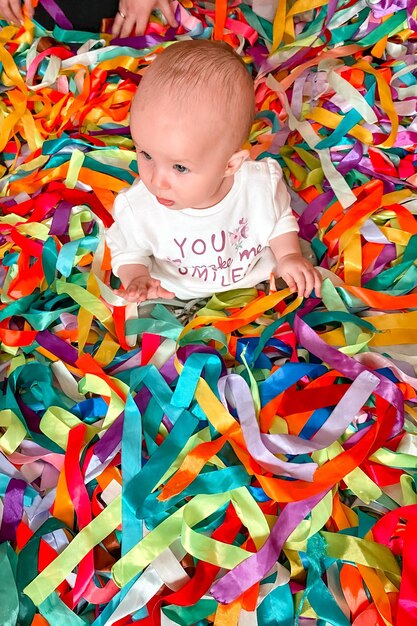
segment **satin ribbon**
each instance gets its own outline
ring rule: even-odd
[[[266,297],[255,289],[214,298],[184,330],[181,310],[169,313],[161,304],[143,319],[108,287],[109,259],[101,243],[104,227],[110,225],[114,194],[137,177],[126,115],[141,72],[175,34],[156,19],[146,36],[107,46],[109,39],[55,28],[52,46],[41,29],[6,26],[0,34],[3,90],[0,100],[3,152],[0,244],[2,374],[5,392],[0,402],[3,429],[0,458],[3,530],[18,548],[2,551],[2,623],[10,619],[29,626],[50,623],[116,623],[138,618],[151,625],[170,618],[185,623],[246,624],[293,623],[305,579],[307,600],[298,617],[344,623],[334,604],[351,610],[354,623],[409,621],[413,618],[411,523],[397,519],[396,536],[378,533],[390,507],[413,502],[411,479],[415,451],[413,422],[416,384],[412,368],[414,349],[415,151],[412,4],[344,5],[331,1],[311,11],[311,3],[280,4],[273,24],[246,5],[218,3],[215,9],[186,2],[179,9],[179,36],[210,37],[213,31],[240,52],[256,80],[257,116],[251,136],[253,157],[277,157],[293,193],[296,213],[304,211],[300,223],[333,287],[323,284],[323,301],[293,299],[287,290]],[[175,541],[167,561],[156,559],[139,578],[135,561],[122,574],[131,580],[119,594],[108,572],[123,570],[117,555],[144,550],[140,530],[146,523],[154,553],[164,554],[158,537],[176,518],[183,544],[177,553]],[[280,464],[307,473],[312,480],[288,480],[275,471]],[[188,584],[181,563],[186,547],[193,556]],[[207,516],[210,497],[224,503]],[[161,574],[169,561],[178,580]],[[205,595],[211,585],[223,605]],[[45,617],[21,591],[25,586]],[[173,593],[160,585],[185,584]],[[23,519],[34,527],[45,522],[32,536]],[[282,547],[284,570],[276,564]],[[325,570],[327,588],[319,585]],[[86,604],[73,605],[82,596]]]

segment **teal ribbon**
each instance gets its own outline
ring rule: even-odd
[[[147,523],[150,527],[154,528],[176,510],[184,505],[186,498],[200,494],[207,494],[224,493],[238,488],[242,486],[249,486],[251,478],[247,473],[245,469],[240,466],[232,466],[223,469],[215,470],[208,470],[201,472],[189,486],[179,494],[166,501],[159,501],[158,498],[160,491],[154,492],[148,495],[138,513],[140,519],[146,519]]]
[[[272,24],[263,18],[255,14],[251,8],[242,2],[239,8],[249,25],[265,39],[272,44],[273,34],[273,28]]]
[[[257,609],[258,626],[275,626],[279,623],[279,626],[294,626],[294,605],[291,590],[289,584],[287,584],[277,587],[270,593],[265,598]]]
[[[194,626],[196,622],[203,619],[216,612],[217,606],[217,602],[214,600],[206,599],[202,599],[192,606],[188,607],[171,606],[167,607],[162,607],[162,610],[167,617],[181,626]]]
[[[60,529],[65,529],[72,534],[72,531],[61,521],[51,517],[43,524],[38,529],[22,549],[18,556],[17,571],[17,579],[20,602],[19,615],[18,622],[19,626],[29,626],[32,622],[35,611],[35,606],[30,598],[23,593],[23,589],[33,580],[38,576],[38,555],[42,536]],[[39,608],[42,614],[44,614],[42,608],[45,604],[45,610],[51,618],[62,614],[58,608],[62,603],[54,592]],[[72,623],[76,626],[85,622],[75,622],[61,621],[49,618],[44,615],[50,624],[54,626],[65,623]],[[57,614],[50,610],[51,605],[57,606]],[[70,613],[76,617],[67,607],[65,607]]]
[[[83,626],[90,623],[90,621],[85,621],[66,606],[55,592],[53,592],[39,606],[39,611],[51,626],[61,626],[65,624],[65,626]]]
[[[19,599],[16,584],[16,572],[17,556],[9,544],[6,542],[0,545],[0,623],[4,626],[16,626],[19,610]]]
[[[384,22],[379,25],[372,31],[358,42],[364,48],[374,45],[387,35],[392,33],[403,24],[406,28],[407,15],[406,10],[403,9],[395,13]]]
[[[125,496],[126,489],[135,476],[140,473],[142,464],[141,460],[142,452],[140,444],[142,440],[142,431],[141,416],[139,411],[132,398],[129,393],[127,398],[124,415],[122,442],[122,474],[123,478],[122,491],[122,536],[121,547],[123,556],[135,545],[143,538],[142,526],[137,520],[136,516],[128,505],[128,502]]]
[[[307,597],[311,606],[323,622],[332,626],[350,626],[350,622],[341,610],[327,587],[324,583],[322,579],[323,572],[325,568],[324,564],[324,560],[326,556],[326,543],[322,536],[318,532],[307,540],[307,551],[308,567],[306,585],[302,600],[296,612],[296,625],[298,625],[299,618],[304,602]]]
[[[361,114],[356,109],[352,108],[343,118],[337,127],[329,136],[318,143],[315,147],[316,150],[332,147],[339,144],[341,140],[345,137],[350,130],[363,119]],[[369,105],[373,106],[375,98],[375,93],[376,83],[375,80],[373,84],[364,97],[364,98]]]

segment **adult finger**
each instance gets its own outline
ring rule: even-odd
[[[31,18],[32,20],[34,13],[34,8],[32,2],[32,0],[24,0],[24,5],[26,14],[30,20]]]
[[[119,37],[124,38],[130,36],[134,28],[137,17],[137,7],[132,11],[131,7],[121,6],[121,4],[115,16],[112,29],[112,35],[115,37]]]
[[[121,38],[125,38],[130,36],[135,27],[136,21],[136,15],[134,14],[128,14],[130,15],[126,15],[126,17],[123,21],[123,22],[121,30],[120,35]]]
[[[118,11],[115,16],[112,28],[112,34],[115,38],[119,36],[124,23],[124,19],[120,13]]]
[[[23,19],[20,2],[20,0],[0,0],[0,14],[1,18],[9,22],[19,25],[22,23]]]
[[[175,17],[175,14],[173,9],[170,0],[161,0],[160,3],[160,9],[166,20],[170,26],[174,27],[178,26],[178,23]]]
[[[135,34],[136,36],[140,36],[144,35],[150,16],[150,11],[146,10],[144,12],[142,8],[141,12],[135,13],[135,24],[134,22]]]

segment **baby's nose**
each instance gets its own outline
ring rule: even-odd
[[[167,176],[162,171],[158,170],[155,168],[153,173],[152,182],[154,186],[158,189],[162,190],[167,189],[170,187]]]

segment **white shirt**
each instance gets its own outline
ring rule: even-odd
[[[227,290],[253,286],[270,277],[270,273],[275,270],[275,259],[268,244],[271,239],[291,231],[298,232],[298,226],[290,206],[290,197],[284,183],[281,168],[272,158],[261,161],[245,161],[235,176],[231,190],[218,204],[206,209],[191,209],[173,210],[160,204],[139,179],[129,188],[120,192],[116,198],[113,211],[115,222],[107,232],[106,239],[111,252],[113,273],[117,276],[120,266],[132,264],[142,264],[148,267],[151,276],[160,280],[163,287],[174,292],[180,300],[206,296]]]

